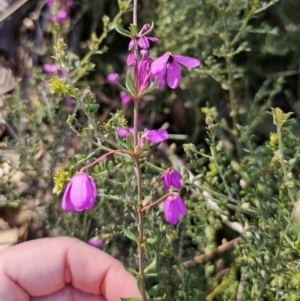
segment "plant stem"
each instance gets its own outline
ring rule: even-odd
[[[224,29],[225,37],[224,41],[225,43],[226,52],[224,56],[226,60],[227,70],[228,81],[229,91],[229,98],[231,110],[232,123],[233,134],[235,141],[237,152],[239,159],[242,155],[242,150],[237,136],[238,134],[236,126],[237,122],[237,116],[238,112],[237,107],[234,90],[233,84],[234,80],[233,79],[232,62],[232,58],[230,54],[231,50],[231,46],[230,43],[228,26],[227,19],[227,13],[225,7],[225,1],[223,0],[223,10],[222,12]]]
[[[137,207],[139,239],[138,247],[139,263],[139,267],[140,287],[143,301],[147,301],[147,295],[145,285],[144,260],[144,214],[142,210],[143,191],[142,188],[142,175],[140,163],[140,155],[138,152],[133,155],[135,161],[136,169],[138,196]],[[140,98],[137,97],[134,101],[134,149],[136,149],[138,142],[138,124],[139,108],[139,104]],[[134,0],[133,5],[133,25],[137,26],[137,0]],[[134,79],[137,91],[138,92],[139,83],[138,74],[138,64],[136,64],[135,69],[134,75]],[[134,54],[137,60],[138,58],[138,50],[137,41],[136,37],[133,37],[135,46],[134,47]]]
[[[139,257],[139,266],[140,284],[141,292],[143,301],[147,301],[147,298],[145,286],[144,261],[144,243],[143,245],[144,237],[144,224],[142,206],[143,195],[142,190],[142,175],[140,163],[139,161],[140,155],[139,153],[135,153],[134,157],[136,168],[138,195],[137,213],[138,217],[139,239],[138,249]],[[138,142],[138,116],[139,110],[138,101],[135,101],[134,106],[134,147],[135,149]]]

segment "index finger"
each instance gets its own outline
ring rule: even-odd
[[[107,301],[120,301],[121,297],[140,297],[135,278],[124,269],[121,263],[104,252],[92,247],[85,243],[73,238],[63,237],[57,238],[48,238],[40,239],[20,244],[0,252],[0,296],[3,296],[3,292],[6,288],[1,285],[10,281],[17,284],[16,288],[7,292],[11,298],[13,294],[20,296],[18,300],[28,300],[25,295],[36,296],[43,296],[56,292],[69,283],[80,290],[97,295],[103,294]],[[11,285],[6,285],[7,289]]]

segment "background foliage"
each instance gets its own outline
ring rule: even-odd
[[[299,185],[299,125],[298,114],[300,97],[299,62],[300,25],[298,16],[300,1],[218,0],[158,0],[154,1],[139,1],[139,25],[153,21],[156,25],[154,33],[161,41],[152,51],[157,57],[166,51],[198,58],[203,62],[201,68],[185,71],[180,88],[174,91],[164,88],[146,97],[141,104],[141,129],[166,127],[171,134],[168,144],[163,144],[145,158],[156,166],[172,166],[183,174],[185,187],[182,192],[189,214],[175,227],[168,225],[160,217],[163,213],[157,209],[147,213],[146,233],[147,239],[146,263],[157,257],[156,269],[147,281],[149,294],[159,300],[299,300]],[[33,208],[39,213],[35,218],[43,222],[39,234],[30,227],[28,239],[41,236],[68,235],[85,240],[96,235],[103,241],[101,248],[120,259],[129,267],[135,268],[137,264],[135,245],[123,234],[124,228],[136,232],[133,202],[136,192],[133,164],[128,158],[113,156],[88,171],[97,180],[98,198],[96,206],[90,211],[77,214],[64,214],[60,208],[60,194],[66,183],[75,172],[101,154],[107,145],[105,138],[120,144],[115,133],[118,126],[132,123],[131,104],[122,107],[117,88],[108,84],[105,76],[113,71],[124,77],[128,40],[113,30],[115,17],[126,2],[85,0],[79,4],[70,21],[61,26],[48,24],[39,53],[38,64],[33,68],[28,100],[23,99],[19,88],[5,96],[2,113],[6,127],[1,137],[1,170],[0,189],[2,206]],[[70,72],[70,82],[63,82],[65,77],[50,76],[41,71],[42,63],[53,62],[52,55],[60,59]],[[143,168],[144,186],[150,189],[160,175],[158,170],[144,163]],[[131,13],[126,11],[121,18],[125,27],[131,23]],[[67,47],[56,43],[63,37]],[[13,153],[18,158],[13,160],[8,155]],[[19,182],[14,178],[20,172]]]

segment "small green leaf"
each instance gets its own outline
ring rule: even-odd
[[[137,271],[132,268],[124,266],[124,269],[130,273],[136,276],[138,273]]]
[[[128,148],[127,144],[123,141],[123,138],[122,140],[117,132],[116,134],[116,139],[119,145],[123,147],[124,149],[128,149]]]
[[[141,299],[137,298],[121,298],[121,301],[143,301]]]
[[[133,81],[131,77],[131,72],[129,69],[126,74],[126,76],[125,83],[127,88],[130,92],[130,94],[135,95],[136,91],[136,89],[134,85]]]
[[[148,272],[156,268],[157,260],[156,254],[155,256],[151,263],[145,268],[144,273],[147,275]]]
[[[152,82],[151,83],[147,89],[146,89],[142,92],[142,96],[146,95],[144,94],[149,94],[151,92],[156,88],[158,81],[158,77],[155,77],[155,80]]]
[[[147,241],[147,244],[153,245],[157,242],[158,238],[156,237],[152,237],[154,238],[147,238],[146,243]]]
[[[119,21],[117,21],[115,23],[115,30],[122,35],[126,37],[127,37],[131,38],[131,34],[130,31],[124,29],[122,25],[121,25]],[[117,20],[121,17],[120,15],[116,17]]]
[[[125,236],[129,238],[129,239],[135,241],[138,245],[139,241],[139,238],[130,231],[132,230],[130,230],[123,225],[123,232]]]
[[[127,137],[126,135],[126,137],[125,141],[128,149],[131,150],[133,150],[133,136],[129,130]]]
[[[116,77],[116,85],[123,91],[130,95],[131,95],[131,93],[127,88],[120,84],[117,78],[117,75]]]
[[[130,24],[130,27],[131,37],[136,36],[137,30],[137,26],[133,24]]]
[[[90,113],[96,113],[98,110],[100,106],[98,103],[96,103],[92,105],[89,110]]]

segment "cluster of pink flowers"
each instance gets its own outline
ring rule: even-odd
[[[68,17],[68,10],[71,9],[75,8],[73,1],[56,0],[48,0],[47,3],[47,5],[51,7],[55,5],[56,1],[57,1],[58,6],[59,8],[56,14],[52,14],[50,17],[50,21],[53,22],[57,22],[61,24],[65,22],[65,21]]]
[[[146,24],[136,36],[136,38],[130,41],[128,49],[131,50],[137,47],[140,52],[141,58],[137,58],[134,53],[130,53],[127,58],[127,64],[131,71],[131,76],[134,83],[134,88],[125,89],[128,93],[122,91],[120,95],[123,106],[127,104],[133,99],[137,101],[141,98],[142,92],[152,84],[157,82],[156,88],[159,88],[166,83],[172,90],[179,86],[181,78],[181,66],[189,68],[197,67],[201,64],[199,60],[191,57],[179,55],[175,55],[169,52],[156,59],[152,59],[149,54],[150,43],[159,43],[158,38],[147,35],[151,30],[150,24]],[[80,211],[92,208],[95,202],[97,194],[96,186],[93,179],[83,171],[79,171],[70,181],[64,193],[62,204],[63,211]],[[187,215],[187,209],[183,200],[177,192],[168,192],[164,197],[156,202],[153,202],[153,206],[164,199],[164,213],[167,222],[176,225],[179,221],[181,216]],[[135,149],[135,151],[142,151],[145,145],[156,144],[168,139],[168,132],[162,128],[157,130],[146,130],[140,137]],[[172,168],[168,168],[163,174],[153,189],[156,189],[162,180],[164,189],[166,192],[172,187],[179,190],[182,188],[182,178],[181,174]],[[118,127],[118,134],[121,138],[125,138],[130,133],[134,136],[134,129],[130,128]],[[113,72],[107,75],[107,82],[115,86],[118,74]],[[98,246],[99,242],[91,239],[90,244]]]

